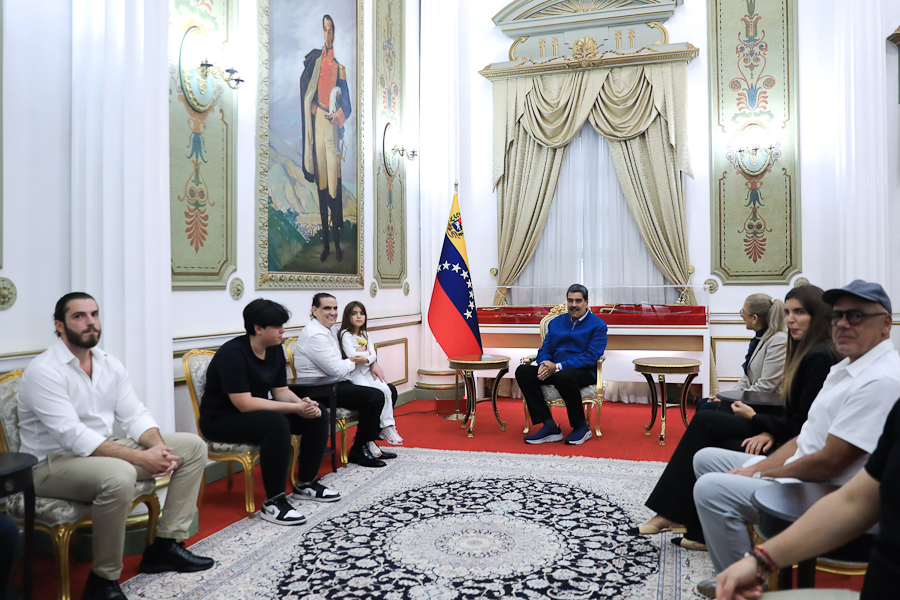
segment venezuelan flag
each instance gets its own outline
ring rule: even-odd
[[[435,338],[448,357],[483,353],[476,311],[474,292],[470,274],[458,201],[458,194],[454,196],[428,314],[428,323]]]

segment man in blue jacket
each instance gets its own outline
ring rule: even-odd
[[[534,424],[542,423],[540,431],[525,437],[526,444],[538,444],[563,440],[561,429],[554,421],[541,391],[541,385],[553,385],[564,399],[572,432],[564,439],[567,444],[582,444],[591,437],[591,430],[585,418],[580,391],[585,386],[596,384],[596,362],[604,354],[607,343],[607,324],[589,310],[588,290],[580,284],[572,284],[567,291],[567,314],[557,316],[549,322],[546,334],[534,365],[520,365],[514,374],[524,397]]]

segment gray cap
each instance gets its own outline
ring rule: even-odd
[[[857,279],[842,288],[831,289],[823,293],[823,300],[827,303],[833,305],[838,298],[845,295],[850,295],[858,297],[862,299],[879,303],[883,305],[887,312],[892,313],[892,309],[891,302],[887,294],[881,285],[876,283],[872,283]]]

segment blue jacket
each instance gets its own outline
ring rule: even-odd
[[[565,369],[574,368],[594,368],[599,358],[604,354],[607,343],[607,324],[598,316],[589,312],[583,320],[574,322],[569,314],[560,315],[549,322],[547,333],[536,359],[537,365],[546,359],[559,364]]]

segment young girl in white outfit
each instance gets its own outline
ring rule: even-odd
[[[349,378],[352,383],[357,385],[377,388],[382,391],[385,397],[384,405],[380,417],[381,432],[379,437],[393,445],[401,445],[403,440],[397,432],[395,420],[393,414],[393,397],[392,390],[386,382],[378,379],[372,374],[370,365],[376,361],[376,352],[369,342],[366,325],[367,317],[364,305],[356,300],[347,304],[344,311],[338,335],[344,358],[351,358],[355,356],[368,356],[368,362],[357,364],[355,369],[350,373]]]

